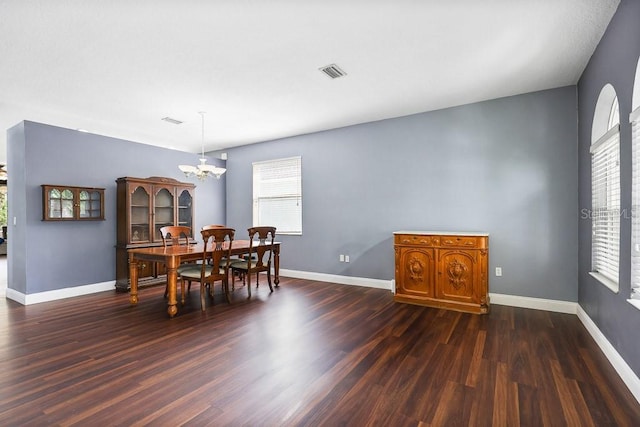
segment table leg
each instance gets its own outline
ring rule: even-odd
[[[177,313],[177,263],[175,259],[169,259],[167,262],[167,276],[168,298],[168,313],[170,317],[174,317]]]
[[[274,249],[274,282],[276,287],[280,286],[279,285],[279,274],[280,252],[280,246],[276,245]]]
[[[130,289],[130,304],[135,305],[138,303],[138,265],[137,260],[132,256],[134,255],[129,255],[129,267]]]

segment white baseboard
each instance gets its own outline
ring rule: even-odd
[[[502,294],[489,293],[490,300],[490,304],[503,305],[524,308],[528,308],[556,312],[571,314],[577,314],[578,303],[574,302],[536,298]]]
[[[284,269],[280,269],[279,274],[281,276],[326,282],[349,285],[361,286],[388,290],[392,291],[392,280],[386,280],[366,278],[346,276],[312,272],[300,271]]]
[[[603,352],[618,374],[640,404],[640,379],[599,329],[595,323],[582,308],[578,305],[577,315],[587,330]]]
[[[111,290],[115,290],[115,280],[106,282],[66,288],[32,294],[24,294],[7,287],[6,297],[19,303],[24,305],[28,305],[51,301],[89,294]]]
[[[503,305],[572,314],[576,314],[578,304],[574,302],[544,299],[501,294],[490,293],[490,304]],[[395,280],[386,280],[355,277],[337,275],[293,270],[281,269],[280,275],[286,277],[296,278],[342,284],[362,286],[383,289],[395,292]]]

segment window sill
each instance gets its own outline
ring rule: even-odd
[[[636,299],[628,299],[627,302],[629,302],[631,305],[640,310],[640,300]]]
[[[617,294],[619,290],[619,284],[599,273],[595,272],[589,272],[589,274],[612,291]]]

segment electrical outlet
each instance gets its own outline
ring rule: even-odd
[[[502,276],[502,268],[500,267],[496,267],[495,271],[495,275],[498,277]]]
[[[340,262],[344,262],[345,260],[345,256],[342,254],[339,255],[339,260]]]
[[[345,255],[345,262],[348,263],[350,262],[349,255]]]

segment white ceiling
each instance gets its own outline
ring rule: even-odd
[[[191,152],[200,151],[201,129],[199,111],[206,111],[205,144],[206,151],[384,119],[522,93],[576,84],[618,5],[619,0],[354,0],[290,1],[120,0],[0,0],[0,129],[6,129],[25,119]],[[317,69],[334,62],[349,75],[333,81]],[[0,162],[5,159],[6,134],[0,133]],[[185,121],[175,126],[160,119],[167,116]]]

